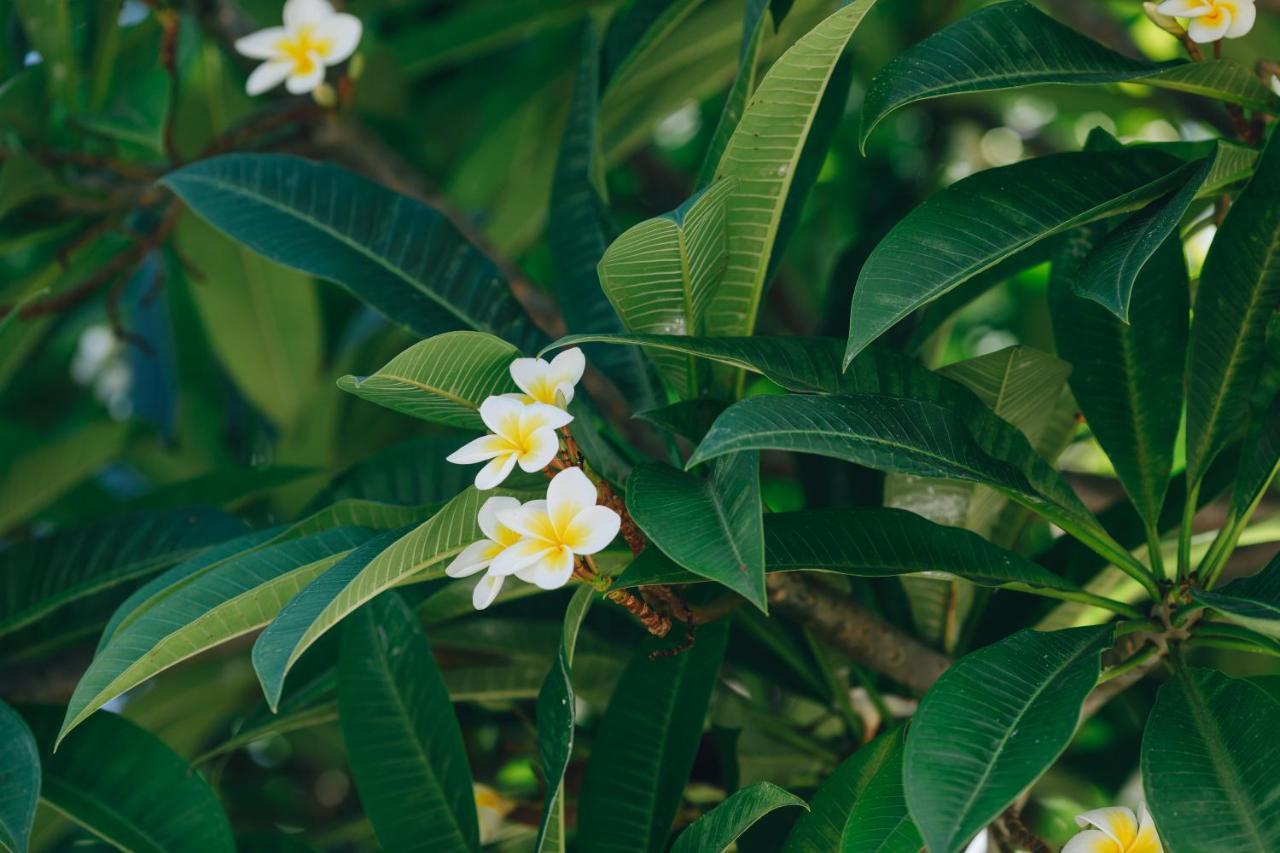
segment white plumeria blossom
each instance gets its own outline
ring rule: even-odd
[[[598,490],[580,468],[572,467],[559,472],[550,482],[546,499],[527,502],[517,509],[498,511],[498,521],[521,535],[521,541],[505,549],[492,561],[489,571],[499,575],[514,575],[545,590],[556,589],[565,585],[573,574],[575,557],[593,554],[605,548],[619,533],[620,517],[614,510],[596,504]]]
[[[488,462],[477,474],[474,485],[481,490],[491,489],[502,483],[518,463],[525,472],[538,472],[554,460],[559,448],[559,441],[555,431],[572,421],[572,416],[557,407],[538,403],[524,403],[506,396],[491,396],[482,403],[479,410],[482,421],[493,433],[471,441],[448,456],[446,460],[459,464],[471,464],[484,461]]]
[[[328,0],[287,0],[283,9],[283,26],[267,28],[239,39],[234,43],[238,52],[250,58],[264,60],[249,76],[246,86],[249,95],[258,95],[284,83],[291,94],[305,94],[313,91],[323,83],[326,67],[342,63],[354,53],[362,34],[362,23],[354,15],[336,12]]]
[[[1109,807],[1090,811],[1076,817],[1077,824],[1084,830],[1072,838],[1062,849],[1062,853],[1163,853],[1163,847],[1149,813],[1143,807],[1140,821],[1130,809],[1121,807]]]
[[[510,374],[523,393],[511,396],[529,402],[535,402],[564,408],[573,400],[575,387],[582,378],[586,364],[582,349],[574,347],[560,352],[549,362],[541,358],[517,358],[510,366]]]
[[[488,569],[495,558],[507,548],[519,542],[522,538],[519,534],[502,524],[498,519],[498,512],[520,509],[520,502],[512,497],[491,497],[480,507],[477,522],[486,539],[475,542],[463,549],[444,571],[446,575],[453,578],[464,578]],[[488,571],[478,582],[473,591],[472,601],[475,609],[482,610],[488,607],[496,598],[503,586],[504,576]]]
[[[1273,74],[1270,79],[1270,84],[1273,91],[1278,96],[1280,96],[1280,76],[1275,75]]]
[[[1187,33],[1197,43],[1215,42],[1223,38],[1238,38],[1247,34],[1253,27],[1256,17],[1255,0],[1166,0],[1156,7],[1156,11],[1162,14],[1179,18],[1188,18]]]

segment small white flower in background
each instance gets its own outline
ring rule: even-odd
[[[1238,38],[1247,34],[1253,27],[1256,16],[1255,0],[1165,0],[1156,7],[1157,13],[1178,18],[1188,18],[1187,32],[1193,41],[1200,43],[1209,43],[1225,38]]]
[[[445,570],[446,575],[453,578],[464,578],[489,568],[493,560],[507,548],[520,541],[521,536],[498,521],[498,512],[518,509],[521,503],[513,497],[490,497],[481,507],[478,514],[478,524],[486,539],[478,541],[464,548]],[[487,608],[494,600],[503,586],[504,576],[488,571],[479,581],[473,591],[473,605],[478,611]]]
[[[489,786],[479,783],[472,783],[479,827],[480,844],[485,845],[497,840],[506,817],[516,806],[515,802],[504,797]]]
[[[1144,807],[1140,822],[1129,808],[1112,807],[1093,810],[1080,815],[1076,819],[1077,824],[1084,830],[1072,838],[1062,849],[1062,853],[1163,853],[1163,848],[1150,815]]]
[[[336,12],[328,0],[286,0],[283,11],[283,26],[265,29],[236,40],[235,45],[238,52],[250,58],[264,60],[249,76],[246,86],[249,95],[258,95],[284,83],[291,94],[307,94],[323,84],[326,67],[338,64],[350,57],[359,43],[362,32],[361,22],[353,15]]]
[[[555,430],[570,423],[573,417],[557,407],[536,403],[527,404],[509,397],[494,396],[484,400],[479,411],[481,418],[492,434],[473,440],[447,457],[448,461],[458,464],[470,464],[489,461],[477,474],[474,485],[481,490],[491,489],[502,483],[518,463],[524,471],[532,473],[545,468],[555,457],[560,446]]]
[[[1280,97],[1280,76],[1275,75],[1273,74],[1270,79],[1271,88],[1276,95]]]
[[[123,420],[131,414],[130,392],[132,385],[132,374],[127,360],[124,345],[108,325],[100,324],[87,327],[80,336],[70,370],[72,378],[77,384],[92,387],[95,397],[108,408],[110,415],[117,420]]]
[[[548,487],[546,500],[531,501],[514,510],[498,511],[498,521],[521,535],[521,541],[505,550],[494,559],[489,571],[501,575],[515,574],[519,579],[549,590],[564,586],[573,574],[575,557],[593,554],[605,548],[619,533],[620,517],[614,510],[596,504],[597,489],[579,467],[572,467],[557,473]]]
[[[580,381],[585,369],[585,358],[581,349],[576,347],[560,352],[549,362],[541,358],[521,358],[514,360],[510,367],[511,376],[523,393],[509,396],[529,402],[535,402],[564,408],[572,401],[576,384]]]

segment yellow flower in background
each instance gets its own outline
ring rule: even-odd
[[[1078,816],[1075,821],[1084,830],[1071,839],[1062,849],[1062,853],[1163,853],[1163,847],[1149,813],[1143,808],[1140,822],[1129,808],[1111,807],[1089,811]]]
[[[246,86],[249,95],[258,95],[284,83],[291,94],[307,94],[323,84],[326,67],[341,63],[352,55],[362,36],[362,24],[354,15],[336,12],[328,0],[287,0],[283,10],[283,26],[265,29],[236,40],[235,45],[238,52],[250,58],[264,60],[249,76]]]
[[[494,396],[484,400],[479,411],[481,418],[492,434],[473,440],[447,457],[448,461],[458,464],[470,464],[489,461],[477,474],[474,485],[481,490],[491,489],[502,483],[518,463],[524,472],[538,472],[552,462],[560,447],[555,430],[572,422],[572,416],[556,407],[539,403],[524,403],[506,396]]]
[[[1156,7],[1157,13],[1179,18],[1188,18],[1187,32],[1193,41],[1200,43],[1209,43],[1225,38],[1238,38],[1247,34],[1253,27],[1256,17],[1255,0],[1166,0]]]
[[[481,507],[478,514],[478,525],[486,538],[464,548],[445,570],[446,575],[453,578],[463,578],[488,569],[494,559],[508,547],[520,541],[520,535],[504,525],[497,518],[498,512],[517,509],[521,506],[518,500],[511,497],[490,497]],[[489,571],[480,579],[473,591],[473,605],[478,611],[487,608],[494,600],[502,588],[505,577]]]
[[[580,468],[574,467],[559,472],[549,484],[546,500],[529,501],[518,509],[498,512],[498,521],[521,535],[521,541],[505,550],[494,559],[489,571],[502,575],[515,574],[519,579],[549,590],[564,586],[573,574],[575,555],[590,555],[602,550],[616,537],[620,528],[620,517],[614,510],[596,504],[598,490]]]
[[[585,358],[581,349],[576,347],[559,352],[550,363],[541,358],[521,358],[514,360],[510,367],[511,376],[523,393],[522,395],[511,395],[525,400],[564,408],[572,401],[576,384],[580,381],[585,370]]]
[[[478,820],[480,841],[483,846],[496,840],[503,826],[506,817],[516,806],[515,802],[504,797],[489,786],[479,783],[472,783]]]

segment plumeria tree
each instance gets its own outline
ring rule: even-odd
[[[0,270],[0,847],[21,853],[101,843],[127,850],[869,851],[1129,853],[1280,850],[1280,562],[1273,481],[1280,464],[1280,10],[1256,0],[1083,4],[676,0],[500,2],[0,0]]]

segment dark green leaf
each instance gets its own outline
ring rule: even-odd
[[[728,404],[721,401],[708,399],[680,401],[661,408],[651,409],[635,413],[635,417],[642,419],[672,433],[683,437],[693,442],[698,442],[703,438],[716,418],[724,411]]]
[[[25,721],[9,706],[0,701],[0,847],[15,853],[26,853],[41,786],[41,766],[39,752],[33,736]]]
[[[720,804],[697,820],[680,834],[671,849],[671,853],[723,853],[731,848],[736,840],[754,824],[767,814],[779,808],[799,805],[807,811],[809,807],[804,800],[771,783],[762,781],[735,792]]]
[[[1217,611],[1228,619],[1280,641],[1280,554],[1255,575],[1233,581],[1220,589],[1210,591],[1194,587],[1190,594],[1199,603]]]
[[[1179,668],[1176,677],[1161,687],[1143,735],[1141,770],[1146,799],[1166,850],[1172,853],[1211,850],[1268,853],[1280,847],[1280,750],[1280,741],[1274,736],[1280,725],[1280,705],[1259,687],[1212,670]]]
[[[343,734],[362,804],[376,832],[380,845],[388,850],[473,851],[480,847],[471,775],[463,742],[451,701],[428,644],[411,611],[398,594],[391,592],[378,596],[350,617],[344,630],[338,685],[338,702]]]
[[[1113,637],[1110,625],[1044,633],[1026,630],[963,658],[942,675],[922,701],[909,731],[904,762],[904,783],[910,812],[930,851],[955,853],[1029,787],[1063,752],[1077,728],[1083,702],[1098,681],[1102,653]]]

